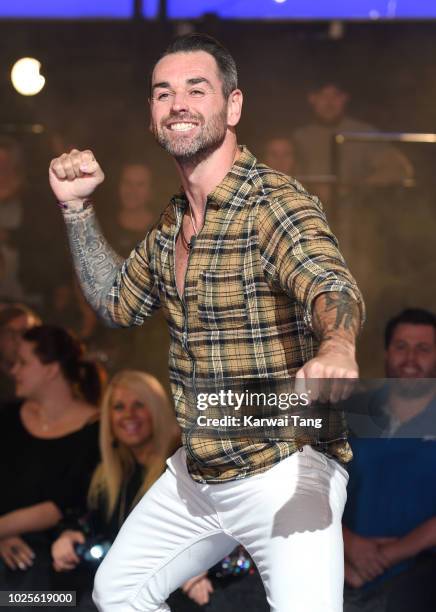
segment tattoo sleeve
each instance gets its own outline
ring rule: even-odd
[[[351,296],[344,292],[327,292],[318,296],[314,303],[313,316],[313,329],[318,339],[321,343],[332,341],[349,342],[354,346],[356,336],[360,327],[360,313],[359,308],[356,302]]]
[[[97,314],[110,326],[116,326],[107,308],[107,297],[123,261],[109,245],[103,235],[92,207],[82,212],[64,213],[64,217],[75,269],[80,284],[85,297],[88,302]]]

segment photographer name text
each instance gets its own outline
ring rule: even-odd
[[[197,416],[197,425],[201,427],[249,427],[253,428],[276,427],[312,427],[319,430],[322,426],[322,418],[306,418],[295,415],[289,415],[277,417],[255,417],[252,415],[245,415],[240,417],[227,415],[219,418],[208,417],[204,415]]]

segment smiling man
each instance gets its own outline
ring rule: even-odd
[[[100,233],[89,197],[105,176],[91,151],[72,151],[51,162],[49,179],[64,215],[77,273],[90,304],[111,326],[139,325],[162,306],[171,332],[170,376],[178,420],[183,432],[183,445],[168,462],[168,469],[129,516],[96,578],[94,597],[100,611],[165,611],[167,596],[185,581],[216,563],[241,542],[258,565],[272,611],[338,612],[342,611],[343,563],[341,518],[346,496],[347,473],[342,465],[352,457],[341,422],[331,424],[330,437],[320,442],[318,435],[306,443],[295,434],[288,438],[232,437],[222,430],[205,433],[192,426],[194,408],[189,400],[192,390],[207,389],[211,382],[238,379],[276,381],[291,378],[356,378],[355,339],[363,315],[361,295],[344,262],[317,198],[310,196],[296,181],[257,162],[246,147],[237,145],[236,128],[241,115],[243,95],[238,87],[236,65],[229,52],[210,36],[195,34],[177,38],[154,66],[150,86],[151,129],[159,143],[173,156],[182,184],[161,217],[126,261],[119,260]],[[332,384],[331,400],[341,397],[340,386]]]
[[[349,612],[389,611],[404,612],[414,609],[424,612],[433,612],[436,599],[436,492],[433,483],[436,467],[436,317],[434,313],[418,308],[408,308],[392,318],[385,328],[385,358],[386,384],[378,389],[360,394],[349,401],[348,409],[368,418],[365,427],[356,427],[352,442],[355,458],[349,471],[348,499],[344,513],[345,569],[346,582],[344,611]]]

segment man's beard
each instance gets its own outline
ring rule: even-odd
[[[164,127],[158,127],[153,123],[153,134],[160,145],[178,161],[182,163],[198,163],[207,157],[221,146],[225,138],[227,127],[227,110],[225,104],[221,111],[213,115],[205,125],[202,115],[189,115],[185,114],[168,118],[161,123],[165,126],[169,119],[175,122],[178,118],[181,121],[195,121],[200,127],[199,133],[193,137],[183,137],[183,132],[178,135],[182,137],[172,139],[169,135]]]
[[[435,372],[432,371],[426,372],[421,369],[419,373],[420,375],[414,378],[410,378],[402,376],[401,368],[396,368],[390,367],[387,363],[386,368],[386,375],[390,380],[389,384],[394,387],[397,392],[405,398],[416,399],[423,397],[436,390],[436,381],[434,380]]]

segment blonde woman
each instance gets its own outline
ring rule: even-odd
[[[130,511],[163,471],[166,458],[174,451],[178,437],[178,428],[166,394],[160,383],[152,376],[143,372],[126,370],[119,373],[109,383],[102,401],[100,428],[100,440],[101,462],[96,469],[91,482],[88,496],[89,514],[86,521],[79,522],[74,529],[65,530],[51,547],[55,570],[60,572],[74,569],[80,562],[75,546],[96,537],[110,542],[114,540],[121,525]],[[93,569],[90,565],[88,573],[93,574]]]

